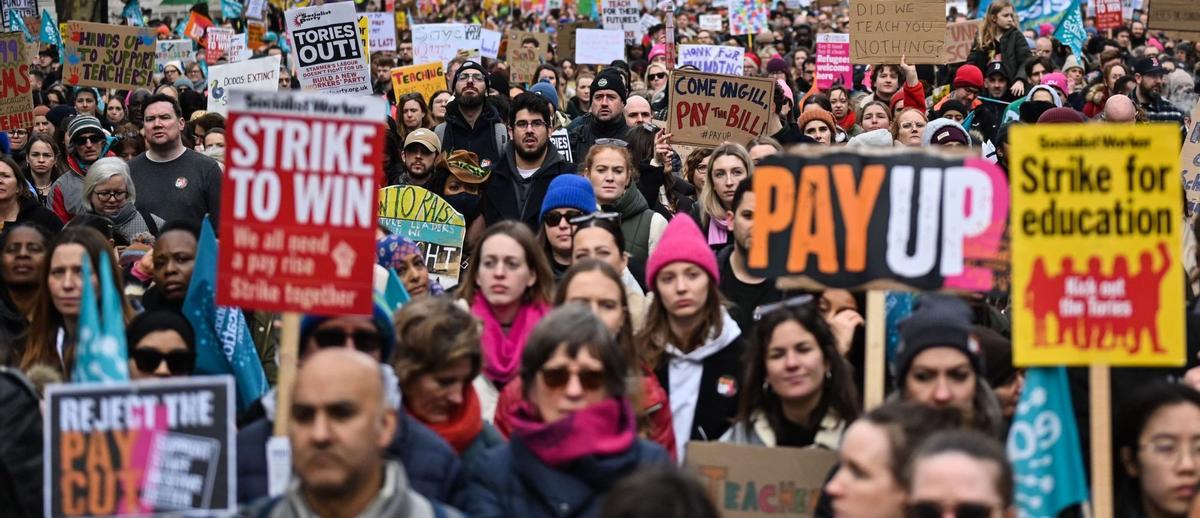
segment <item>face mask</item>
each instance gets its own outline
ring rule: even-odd
[[[443,197],[455,210],[463,214],[465,221],[469,224],[478,214],[480,196],[465,192]]]

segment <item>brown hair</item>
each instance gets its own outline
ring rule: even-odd
[[[522,296],[522,302],[526,304],[537,302],[548,303],[552,300],[554,288],[554,277],[547,258],[539,249],[535,236],[530,229],[521,222],[508,220],[499,222],[487,228],[474,248],[468,268],[463,275],[459,284],[459,298],[466,300],[468,304],[472,302],[478,289],[476,285],[479,273],[479,265],[482,260],[482,248],[489,239],[498,235],[505,235],[516,241],[523,250],[526,264],[535,276],[535,284],[525,290]]]
[[[415,381],[417,377],[446,369],[462,359],[469,359],[471,367],[469,378],[474,378],[481,370],[482,360],[479,342],[481,332],[479,322],[467,311],[447,297],[422,297],[403,306],[397,313],[394,328],[397,341],[391,364],[394,368],[402,387]]]
[[[983,26],[978,33],[977,45],[981,48],[987,48],[995,44],[996,41],[1002,34],[995,21],[996,18],[1003,9],[1012,7],[1010,0],[994,0],[990,5],[986,13]],[[1019,19],[1014,12],[1014,18],[1016,18],[1016,27],[1020,27]]]
[[[893,139],[898,139],[900,127],[900,118],[906,113],[911,112],[915,112],[919,114],[924,122],[928,123],[928,118],[923,110],[913,107],[905,107],[891,119],[891,132]]]
[[[687,157],[684,170],[684,179],[691,183],[695,171],[702,163],[706,163],[707,159],[712,153],[713,149],[704,148],[700,148],[692,151]]]
[[[668,343],[683,351],[689,351],[701,344],[707,335],[718,335],[723,331],[724,317],[723,299],[716,280],[706,274],[709,284],[704,306],[701,310],[703,317],[701,324],[697,326],[692,336],[681,337],[675,336],[669,324],[670,316],[661,296],[653,296],[643,329],[635,336],[636,348],[644,364],[653,369],[658,367]],[[654,287],[657,279],[646,279],[649,286]]]
[[[623,314],[623,326],[616,336],[618,344],[627,358],[627,362],[632,366],[637,366],[637,354],[633,344],[632,321],[624,284],[620,276],[609,264],[594,258],[585,258],[577,261],[567,270],[557,286],[554,301],[554,306],[560,306],[566,303],[567,292],[572,281],[579,274],[589,272],[598,272],[613,282],[618,286],[619,296]]]

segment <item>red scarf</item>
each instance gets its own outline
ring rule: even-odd
[[[504,385],[516,376],[526,339],[536,324],[549,310],[549,306],[541,302],[521,305],[510,327],[509,332],[505,334],[501,325],[495,317],[483,293],[476,293],[471,308],[473,314],[480,318],[483,323],[481,345],[484,361],[483,374],[498,385]]]
[[[541,461],[551,467],[561,466],[583,457],[595,455],[603,456],[623,452],[632,446],[636,438],[636,425],[634,411],[625,399],[610,398],[550,423],[545,423],[532,403],[525,401],[516,406],[510,416],[513,439],[519,439]]]
[[[463,402],[456,411],[449,416],[447,420],[440,422],[429,422],[414,414],[410,413],[448,442],[457,452],[461,456],[483,429],[483,422],[481,416],[481,406],[477,395],[472,385],[467,384],[463,395]]]
[[[847,113],[842,119],[838,121],[838,125],[845,131],[850,131],[856,122],[856,113],[852,110],[848,108]]]

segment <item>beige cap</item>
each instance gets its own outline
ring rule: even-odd
[[[441,143],[439,137],[432,131],[424,128],[420,128],[409,133],[404,142],[404,149],[415,143],[421,144],[433,153],[440,153]]]

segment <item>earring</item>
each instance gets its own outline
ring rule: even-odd
[[[825,372],[825,376],[823,377],[828,380],[832,378],[832,371],[830,370],[826,370]]]

